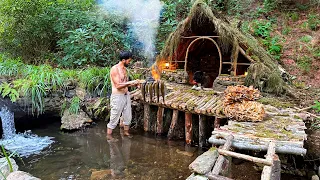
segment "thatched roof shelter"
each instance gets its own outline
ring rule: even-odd
[[[190,77],[194,71],[203,71],[210,75],[211,81],[222,74],[228,74],[234,76],[246,75],[245,82],[246,85],[253,85],[263,91],[268,92],[279,93],[283,91],[285,84],[281,76],[280,67],[274,58],[266,52],[264,48],[260,46],[257,40],[252,36],[242,32],[234,25],[213,11],[207,4],[200,0],[197,0],[193,5],[187,18],[180,22],[175,31],[170,34],[162,51],[156,62],[158,66],[166,62],[173,64],[179,69],[183,69]]]

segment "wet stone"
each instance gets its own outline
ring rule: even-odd
[[[8,177],[5,179],[10,180],[40,180],[40,179],[35,177],[28,173],[21,171],[15,171],[11,173],[10,173]]]
[[[211,149],[209,150],[198,157],[189,165],[189,168],[190,170],[199,174],[206,174],[211,171],[212,167],[213,167],[218,156],[219,155],[217,150],[215,149]]]
[[[0,169],[1,173],[5,176],[8,176],[10,173],[10,169],[7,161],[5,157],[1,158],[0,159]],[[14,159],[10,158],[10,161],[12,165],[13,171],[17,171],[18,170],[18,166],[15,161]],[[1,178],[0,179],[2,179],[2,176],[0,175]]]
[[[190,175],[186,180],[208,180],[208,178],[204,176],[199,175],[195,175],[194,173]]]

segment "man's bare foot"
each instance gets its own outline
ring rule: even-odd
[[[128,132],[124,132],[124,134],[123,135],[129,138],[132,138],[134,136],[132,135]]]
[[[110,142],[117,142],[119,140],[117,139],[112,137],[112,135],[107,135],[107,141]]]

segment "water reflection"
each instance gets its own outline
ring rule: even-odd
[[[148,135],[137,132],[133,132],[134,136],[130,138],[123,136],[123,132],[117,128],[114,132],[114,137],[118,139],[118,142],[108,142],[106,138],[106,131],[105,124],[100,124],[95,127],[82,131],[71,133],[65,133],[59,132],[59,125],[55,126],[49,126],[45,129],[34,129],[33,131],[40,135],[45,135],[55,137],[56,142],[45,153],[23,159],[26,165],[20,164],[19,168],[34,175],[39,178],[48,180],[65,179],[73,179],[82,180],[91,179],[93,175],[100,175],[101,179],[185,179],[189,174],[188,165],[196,158],[195,154],[192,158],[179,152],[184,150],[184,141],[167,141],[167,139],[157,139],[153,136]]]
[[[126,166],[130,158],[131,140],[132,139],[124,135],[123,129],[120,130],[121,140],[121,146],[119,149],[118,142],[110,141],[108,141],[109,146],[110,150],[110,167],[112,174],[112,176],[117,177],[123,177],[124,175],[124,171],[126,168]]]

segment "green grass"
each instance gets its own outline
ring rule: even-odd
[[[8,96],[14,103],[19,96],[30,100],[32,113],[38,115],[44,113],[44,108],[45,106],[44,99],[49,93],[53,93],[59,90],[64,91],[67,84],[78,84],[82,87],[85,88],[89,95],[96,96],[105,96],[111,89],[111,85],[109,76],[110,70],[108,67],[104,68],[98,67],[91,67],[82,70],[76,69],[64,69],[54,68],[46,64],[38,66],[24,64],[18,59],[11,59],[0,53],[0,76],[3,76],[13,78],[13,81],[9,84],[4,83],[0,85],[0,94],[4,97]],[[139,77],[137,74],[131,73],[134,78]],[[75,113],[77,111],[76,105],[73,109]],[[75,99],[73,103],[77,102]]]
[[[312,37],[308,35],[306,35],[300,38],[301,43],[302,42],[309,43],[312,39]]]

